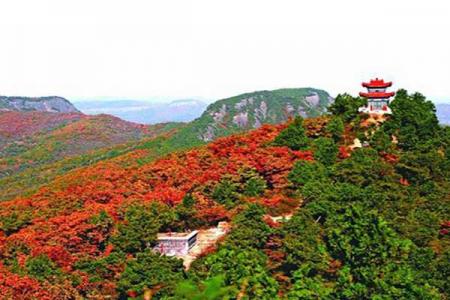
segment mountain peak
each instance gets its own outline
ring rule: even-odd
[[[57,96],[35,97],[9,96],[0,96],[0,111],[39,111],[43,112],[64,113],[79,113],[80,111],[75,108],[71,102],[66,99],[62,97]]]
[[[219,136],[227,135],[227,131],[242,131],[261,127],[264,124],[275,124],[285,122],[290,118],[299,115],[306,117],[314,117],[325,113],[327,107],[333,100],[327,92],[321,90],[307,87],[309,88],[288,88],[269,91],[269,90],[258,91],[243,94],[229,98],[217,101],[209,105],[207,109],[196,122],[208,125],[198,135],[204,141],[210,141]]]

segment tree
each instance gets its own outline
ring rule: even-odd
[[[358,116],[358,108],[362,106],[367,104],[367,102],[364,98],[358,97],[355,98],[348,94],[339,94],[335,99],[334,104],[330,105],[328,109],[334,116],[338,116],[342,118],[346,122],[352,121],[354,119]]]
[[[184,231],[198,227],[202,222],[196,218],[197,211],[195,207],[196,200],[192,194],[189,193],[184,196],[181,205],[176,206],[175,211],[176,217],[176,221],[170,225],[172,230],[179,231]]]
[[[274,141],[274,145],[279,146],[286,146],[293,150],[299,150],[307,148],[309,141],[307,136],[303,127],[303,118],[298,115],[288,127],[281,131]]]
[[[327,242],[330,253],[334,258],[342,262],[344,267],[338,271],[336,291],[338,298],[355,299],[381,297],[412,299],[438,299],[436,291],[425,285],[418,283],[416,279],[416,272],[409,267],[407,258],[413,244],[410,240],[401,239],[375,211],[368,211],[361,205],[356,204],[350,206],[327,220]]]
[[[190,280],[183,281],[178,284],[175,294],[173,298],[175,300],[179,299],[198,300],[223,300],[233,299],[238,292],[233,286],[225,286],[225,280],[224,275],[218,275],[205,280],[197,284]]]
[[[262,195],[267,187],[267,184],[265,180],[260,176],[256,174],[246,180],[243,187],[243,193],[245,196],[254,197]]]
[[[417,148],[418,146],[436,138],[440,130],[438,120],[435,113],[435,105],[418,92],[409,96],[406,90],[399,90],[396,95],[390,106],[392,110],[392,115],[390,119],[382,125],[385,131],[396,136],[398,140],[398,145],[405,150],[409,150]]]
[[[145,249],[153,247],[156,243],[156,236],[160,229],[168,227],[175,219],[175,215],[173,211],[165,205],[154,202],[150,205],[131,205],[126,210],[124,218],[124,222],[118,225],[118,233],[112,237],[113,244],[119,249],[128,253],[134,253],[143,252]]]
[[[62,273],[61,271],[53,261],[49,259],[49,257],[45,255],[37,255],[39,256],[29,258],[25,264],[25,268],[28,275],[41,281],[51,279],[56,276],[60,276]]]
[[[118,289],[123,295],[129,292],[133,292],[140,294],[146,292],[153,296],[160,297],[173,295],[177,283],[185,278],[183,264],[182,260],[175,258],[161,255],[150,250],[146,250],[145,252],[138,253],[135,259],[130,260],[127,264],[123,273],[122,273],[118,282]]]
[[[322,231],[320,223],[316,222],[308,210],[300,209],[281,229],[281,233],[283,236],[283,250],[286,254],[286,258],[283,267],[288,274],[303,267],[316,274],[325,270],[328,266],[329,256],[322,238]]]
[[[344,132],[344,124],[342,118],[338,116],[334,116],[329,122],[326,127],[326,132],[330,134],[333,139],[336,143],[341,139],[342,135]]]
[[[246,208],[233,219],[233,228],[226,241],[227,244],[242,248],[257,248],[261,249],[265,244],[272,230],[263,219],[265,212],[263,208],[256,204],[249,204]]]
[[[230,178],[223,178],[215,187],[212,194],[212,198],[217,202],[224,205],[225,207],[230,208],[234,207],[238,200],[239,200],[239,196],[238,191],[239,185],[231,180]]]
[[[266,263],[267,258],[262,252],[252,248],[239,249],[231,246],[227,246],[221,248],[215,253],[208,256],[196,265],[193,271],[201,278],[212,278],[216,276],[224,276],[225,285],[233,287],[234,290],[239,291],[239,295],[245,299],[277,299],[278,285],[276,281],[270,275],[267,270]]]
[[[360,148],[354,150],[351,157],[342,161],[334,166],[333,169],[332,175],[335,180],[341,182],[348,182],[363,187],[376,182],[378,184],[384,181],[388,181],[391,177],[388,176],[393,174],[393,167],[381,160],[378,154],[374,149],[366,148]]]
[[[370,145],[376,150],[380,152],[389,152],[392,147],[392,143],[391,138],[384,130],[380,128],[371,136],[370,141]]]
[[[315,162],[299,160],[295,163],[291,172],[289,173],[288,178],[292,184],[294,188],[299,189],[307,183],[311,181],[319,181],[327,177],[325,167],[319,162]]]
[[[320,137],[314,141],[314,158],[321,163],[326,166],[329,166],[333,164],[336,160],[339,150],[336,144],[332,139],[323,137]]]
[[[333,299],[332,295],[333,289],[330,285],[327,285],[325,280],[319,274],[311,275],[311,269],[306,265],[300,269],[293,273],[293,284],[287,295],[287,299],[298,300],[306,300],[315,299],[319,300],[328,299]]]
[[[5,216],[0,216],[0,230],[2,230],[6,235],[10,235],[18,231],[22,228],[30,224],[31,222],[32,217],[31,212],[27,211],[20,214],[15,213],[17,212],[12,212],[12,213]]]

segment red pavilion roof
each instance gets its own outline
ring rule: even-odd
[[[376,78],[377,79],[370,80],[370,82],[368,83],[362,83],[362,86],[368,88],[386,88],[392,86],[392,82],[385,82],[383,81],[385,80]]]
[[[361,92],[358,94],[362,97],[374,99],[372,98],[387,98],[391,97],[395,95],[395,92],[371,92],[369,93]]]

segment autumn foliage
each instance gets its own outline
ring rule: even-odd
[[[0,219],[5,220],[14,213],[17,221],[3,225],[4,232],[0,238],[0,255],[3,260],[24,265],[31,258],[43,255],[49,258],[62,273],[69,274],[78,274],[78,292],[88,293],[89,289],[106,290],[107,286],[100,287],[83,281],[87,275],[74,270],[74,265],[86,258],[95,259],[107,256],[111,251],[111,244],[105,248],[104,242],[112,233],[114,226],[104,226],[91,221],[103,211],[116,223],[123,222],[121,212],[130,204],[160,202],[174,208],[180,204],[187,193],[195,195],[195,217],[204,226],[211,226],[222,220],[230,218],[232,213],[211,198],[211,191],[226,174],[238,178],[242,169],[253,170],[267,183],[269,196],[260,198],[248,197],[248,202],[256,201],[273,209],[281,204],[290,209],[298,204],[281,194],[289,184],[287,176],[296,160],[313,160],[312,153],[308,151],[293,151],[285,147],[271,146],[270,143],[285,126],[265,126],[248,134],[223,138],[206,146],[183,152],[175,153],[150,163],[140,163],[147,155],[146,150],[137,150],[117,158],[73,171],[42,188],[32,196],[20,198],[0,204]],[[15,280],[10,280],[9,266],[0,265],[0,283],[4,296],[26,291],[21,286],[27,286],[28,294],[43,299],[51,296],[43,285],[49,281],[37,281],[31,278],[14,275]],[[6,225],[11,226],[6,235]],[[58,286],[64,283],[53,283]]]

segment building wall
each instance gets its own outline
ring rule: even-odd
[[[161,253],[168,255],[186,255],[189,249],[188,247],[187,240],[160,240],[157,245],[156,250],[160,252]]]
[[[185,237],[176,237],[170,236],[158,237],[158,244],[154,248],[154,250],[166,255],[171,256],[175,256],[173,255],[180,256],[187,255],[190,249],[196,244],[197,240],[197,236],[198,232],[194,231],[189,234]]]

